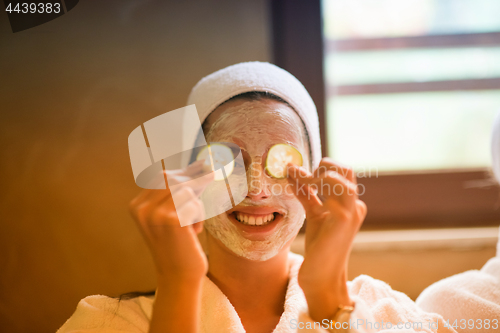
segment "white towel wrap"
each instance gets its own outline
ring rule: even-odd
[[[321,147],[318,115],[314,102],[305,88],[292,74],[270,63],[258,62],[247,62],[230,66],[210,74],[199,81],[192,90],[188,99],[188,105],[195,104],[202,124],[212,111],[224,102],[233,97],[240,94],[253,91],[268,92],[281,98],[290,104],[303,121],[308,135],[312,158],[312,166],[316,169],[321,159]]]

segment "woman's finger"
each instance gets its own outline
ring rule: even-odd
[[[186,215],[180,211],[185,206],[192,207],[187,204],[194,203],[196,207],[195,211],[199,213],[195,216],[199,221],[203,220],[203,215],[204,211],[203,206],[192,188],[187,186],[183,186],[178,188],[168,196],[163,197],[162,199],[158,199],[154,201],[146,201],[142,209],[146,211],[142,213],[143,218],[151,215],[155,215],[157,210],[161,210],[166,209],[178,215],[176,220],[175,218],[176,226],[179,221],[181,225],[185,225],[185,220],[181,220]]]
[[[293,192],[303,206],[307,214],[314,213],[318,212],[323,206],[321,201],[310,187],[300,181],[300,179],[311,178],[312,176],[308,171],[302,168],[301,168],[289,163],[287,171],[288,181],[293,187]]]
[[[334,171],[327,171],[319,177],[304,178],[299,180],[303,183],[316,189],[320,198],[325,199],[333,198],[342,197],[346,198],[350,196],[354,196],[357,197],[357,186],[345,178],[341,175]]]
[[[357,183],[356,177],[353,169],[352,168],[333,161],[331,158],[325,157],[321,161],[317,169],[313,172],[314,177],[319,177],[327,171],[334,171],[338,173],[345,178],[351,182],[355,184]]]
[[[210,172],[201,176],[193,179],[189,182],[189,186],[194,190],[195,194],[199,197],[206,187],[214,181],[215,177],[215,173],[214,172]]]
[[[185,170],[171,170],[163,171],[166,177],[170,186],[177,185],[189,182],[196,181],[192,183],[194,184],[198,183],[202,185],[210,183],[214,178],[214,172],[210,171],[204,171],[199,164],[194,165],[194,163]]]
[[[205,170],[203,166],[204,166],[204,160],[200,160],[192,163],[186,167],[182,169],[166,170],[164,170],[165,175],[170,178],[175,179],[180,178],[178,179],[182,179],[186,177],[189,178],[193,178],[198,177],[204,174],[211,172],[211,170]]]
[[[137,205],[141,203],[153,195],[155,190],[149,189],[143,189],[143,190],[139,192],[139,193],[135,198],[131,200],[130,205],[132,207]]]
[[[135,198],[130,202],[129,207],[131,214],[137,219],[143,219],[148,217],[153,209],[161,204],[170,197],[170,191],[164,190],[148,190],[143,191]]]
[[[306,175],[309,173],[302,168],[290,169],[290,176],[295,178],[299,188],[306,188],[306,196],[302,195],[302,199],[298,197],[306,210],[313,211],[317,214],[327,211],[332,211],[338,209],[338,204],[346,207],[352,207],[357,199],[357,186],[346,179],[334,171],[327,171],[318,178]],[[321,210],[318,206],[316,199],[321,202]]]
[[[193,176],[197,174],[201,173],[205,170],[203,170],[204,160],[198,160],[187,166],[184,172],[185,174],[189,176]]]
[[[187,203],[189,201],[197,200],[197,197],[194,191],[191,187],[186,186],[182,186],[178,188],[176,188],[176,189],[171,195],[176,207],[181,207]]]
[[[201,201],[197,199],[198,200],[192,200],[187,202],[178,209],[177,210],[177,214],[181,226],[185,226],[195,224],[193,223],[199,222],[203,220],[203,213]]]
[[[178,188],[187,187],[191,188],[198,198],[208,185],[214,181],[214,173],[210,172],[200,177],[194,178],[188,177],[182,176],[184,177],[176,176],[177,181],[175,182],[176,186],[172,183],[170,187],[174,193]],[[169,181],[170,184],[170,178]]]
[[[360,216],[362,221],[363,221],[367,214],[367,205],[363,201],[358,199],[356,202],[357,211],[359,216]]]
[[[170,194],[170,187],[187,182],[189,182],[196,178],[197,181],[192,182],[195,191],[199,191],[198,187],[203,188],[207,186],[213,179],[213,175],[209,177],[209,174],[213,174],[209,171],[203,171],[203,161],[196,161],[188,166],[186,169],[168,170],[162,171],[168,180],[168,183],[165,190],[153,189],[143,189],[130,203],[131,206],[137,205],[144,201],[146,201],[159,196],[164,196]]]
[[[203,225],[204,221],[202,221],[200,222],[194,223],[192,226],[192,227],[196,234],[200,234],[203,230]]]

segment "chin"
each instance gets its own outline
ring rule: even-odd
[[[290,244],[295,237],[302,226],[304,221],[304,216],[302,213],[299,219],[297,216],[286,216],[282,213],[276,214],[275,219],[270,223],[261,227],[244,225],[239,222],[237,216],[234,212],[228,212],[205,221],[204,226],[211,235],[213,237],[219,241],[230,251],[240,257],[254,261],[266,261],[274,257]]]
[[[266,261],[274,257],[279,253],[281,249],[274,249],[270,251],[268,250],[262,251],[252,251],[244,253],[240,256],[246,259],[253,261]]]

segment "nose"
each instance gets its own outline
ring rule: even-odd
[[[247,171],[248,191],[247,198],[255,200],[260,200],[268,198],[270,195],[270,191],[268,187],[267,178],[262,167],[262,157],[254,157]]]

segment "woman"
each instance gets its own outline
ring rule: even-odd
[[[103,296],[89,296],[80,302],[75,313],[58,332],[234,332],[294,332],[299,329],[314,332],[340,331],[365,332],[389,330],[393,332],[455,332],[454,328],[444,328],[444,318],[436,313],[422,311],[405,295],[392,290],[386,283],[362,275],[351,282],[347,282],[347,264],[353,240],[366,214],[366,205],[357,197],[355,176],[352,170],[321,156],[317,113],[310,96],[297,79],[285,71],[271,64],[254,62],[234,65],[214,73],[203,79],[193,88],[187,104],[196,104],[207,142],[231,142],[241,147],[247,169],[248,194],[242,202],[227,212],[193,225],[180,228],[171,193],[167,190],[144,190],[131,203],[131,210],[150,248],[157,269],[157,288],[155,296],[120,301]],[[278,179],[267,173],[264,162],[271,146],[284,143],[293,147],[303,156],[303,167],[290,164],[286,179]],[[177,211],[192,212],[195,217],[203,207],[198,197],[205,184],[197,188],[182,188],[182,202],[176,202]],[[307,218],[305,259],[289,252],[291,243]],[[201,246],[197,236],[204,229],[205,251]],[[190,170],[170,176],[190,177]]]

